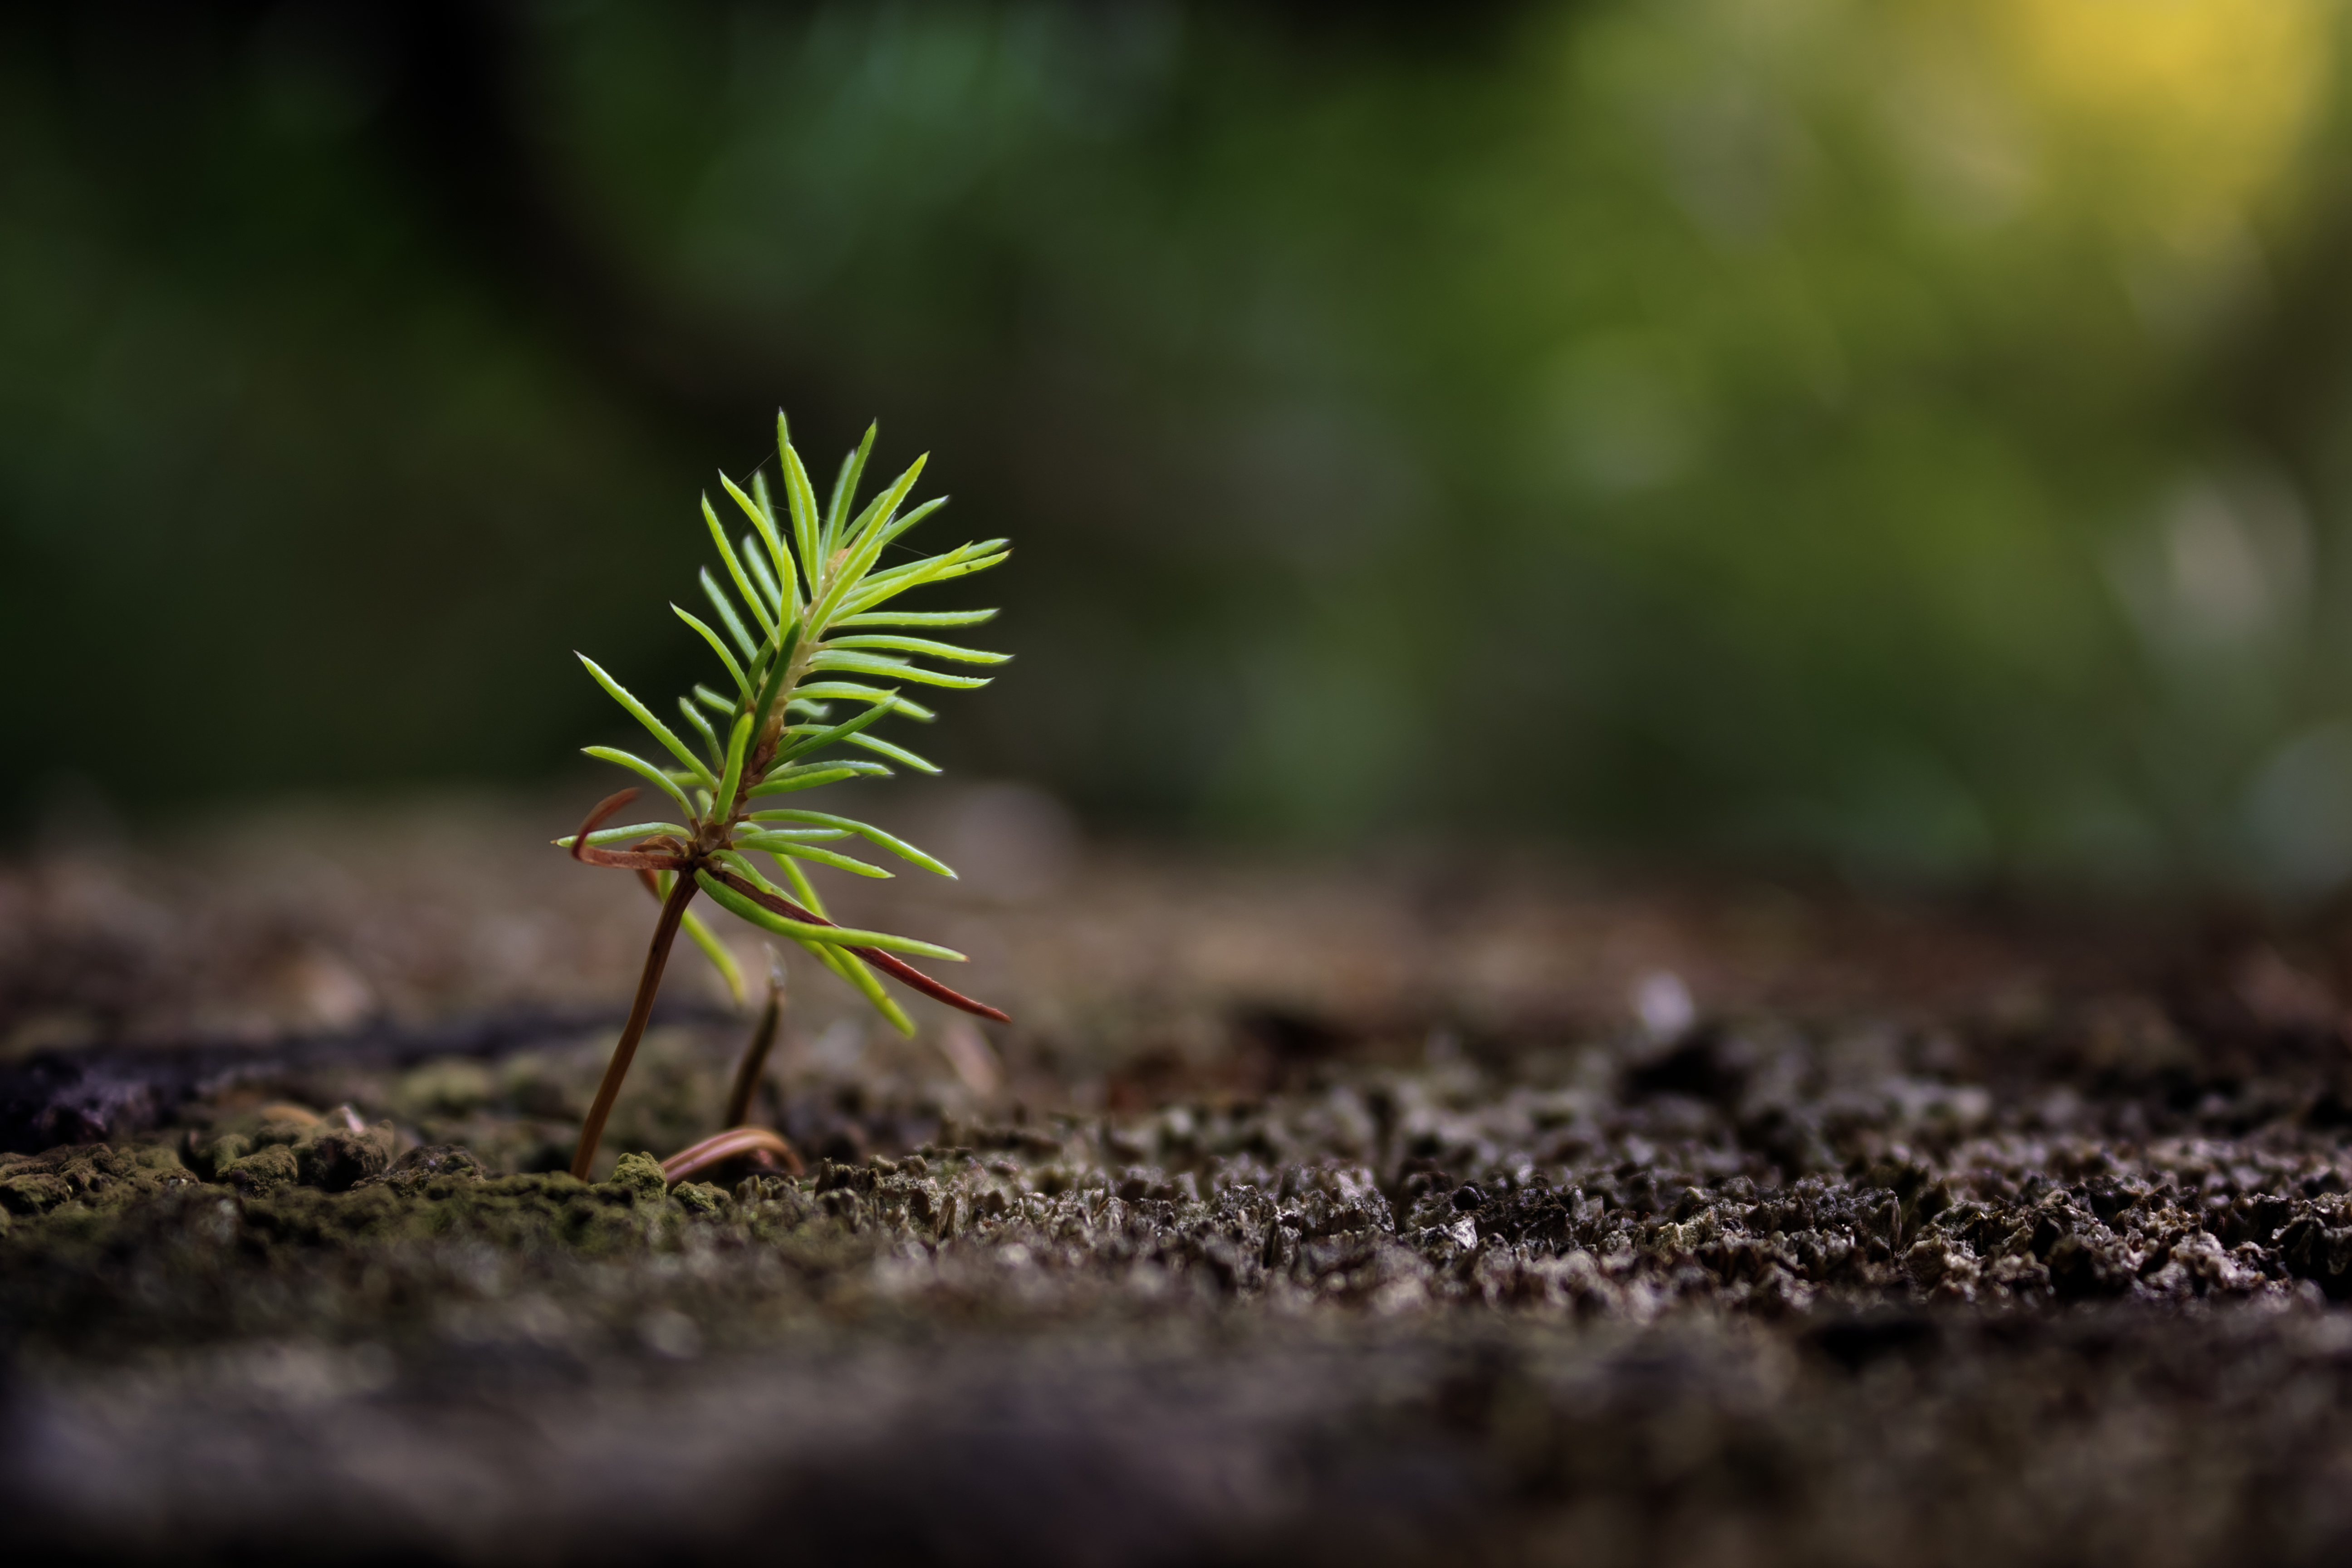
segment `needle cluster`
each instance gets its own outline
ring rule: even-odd
[[[590,674],[659,744],[656,759],[603,745],[586,752],[632,771],[668,798],[678,819],[601,826],[641,792],[634,787],[600,803],[576,835],[556,841],[585,863],[637,870],[660,900],[662,911],[631,1018],[582,1135],[574,1173],[583,1174],[650,1008],[671,942],[683,930],[741,993],[733,955],[688,907],[698,893],[761,929],[796,943],[852,986],[903,1033],[914,1026],[881,976],[968,1012],[1005,1022],[1005,1015],[943,985],[899,955],[958,962],[963,955],[912,937],[841,927],[829,919],[804,868],[817,864],[866,877],[890,876],[881,866],[824,846],[852,838],[942,877],[955,874],[935,857],[872,825],[782,800],[901,766],[931,774],[940,770],[917,753],[872,731],[888,717],[929,721],[933,710],[904,694],[906,686],[975,689],[989,679],[933,666],[992,667],[1007,658],[921,635],[988,621],[995,610],[910,610],[895,606],[902,594],[982,572],[1008,558],[1005,540],[981,541],[900,564],[883,564],[889,548],[946,500],[906,505],[926,461],[920,458],[859,509],[856,498],[876,433],[872,427],[843,464],[823,507],[779,413],[780,510],[763,472],[746,489],[721,475],[721,488],[749,529],[733,539],[707,494],[700,507],[725,577],[705,569],[699,578],[716,626],[673,604],[674,612],[707,643],[724,673],[725,684],[698,684],[677,704],[684,731],[667,723],[592,659],[580,656]],[[753,862],[755,853],[768,858],[781,882]]]

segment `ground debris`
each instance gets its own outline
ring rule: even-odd
[[[667,1187],[649,1154],[625,1152],[605,1182],[495,1168],[473,1150],[288,1102],[213,1110],[154,1144],[74,1147],[0,1161],[0,1309],[16,1346],[11,1480],[33,1533],[100,1556],[232,1539],[315,1540],[331,1509],[426,1557],[488,1561],[514,1538],[587,1561],[719,1554],[789,1518],[802,1541],[864,1542],[882,1516],[902,1554],[1058,1563],[1066,1528],[1090,1542],[1084,1561],[1522,1559],[1574,1544],[1580,1561],[1681,1556],[1729,1531],[1759,1563],[1874,1563],[1896,1540],[1934,1562],[2074,1561],[2162,1548],[2168,1561],[2318,1561],[2352,1540],[2336,1456],[2351,1452],[2352,1163],[2337,1132],[2284,1119],[2235,1136],[2197,1127],[2131,1142],[1974,1110],[1959,1119],[1904,1111],[1939,1100],[1910,1084],[1837,1104],[1805,1073],[1766,1121],[1728,1091],[1695,1099],[1638,1074],[1551,1088],[1447,1066],[1336,1068],[1297,1092],[1183,1101],[1130,1116],[934,1121],[931,1139],[808,1171]],[[434,1501],[453,1461],[498,1478],[495,1505],[451,1517]],[[564,1436],[489,1445],[450,1422],[462,1405]],[[879,1086],[859,1100],[869,1152],[916,1116]],[[2122,1499],[2193,1497],[2195,1531]],[[267,1469],[226,1469],[205,1458],[229,1431]],[[2029,1479],[2063,1462],[2078,1489],[2061,1495]],[[759,1509],[717,1501],[754,1475]],[[1009,1516],[983,1500],[1010,1486],[1029,1500]],[[1082,1453],[1082,1489],[1045,1480]]]
[[[1471,901],[1387,922],[1347,951],[1291,942],[1296,910],[1248,939],[1186,952],[1181,994],[1153,1001],[1150,964],[1120,969],[1121,1007],[1073,1001],[1096,949],[1073,942],[1033,1031],[992,1042],[1005,1074],[992,1096],[955,1079],[937,1047],[798,1020],[754,1109],[808,1157],[806,1175],[724,1173],[668,1187],[655,1161],[713,1130],[740,1031],[676,1015],[649,1033],[610,1131],[605,1180],[569,1176],[570,1142],[611,1036],[568,1022],[396,1029],[345,1058],[320,1041],[26,1058],[0,1091],[8,1137],[58,1144],[0,1157],[0,1500],[27,1552],[83,1560],[255,1554],[463,1563],[742,1561],[755,1554],[1035,1563],[1698,1562],[1784,1564],[2336,1562],[2352,1552],[2352,1078],[2326,951],[2228,937],[2210,963],[2059,986],[2032,964],[1858,921],[1868,976],[1927,975],[1901,998],[1840,989],[1846,938],[1827,939],[1806,1007],[1764,984],[1732,1003],[1730,959],[1698,943],[1602,978],[1603,921],[1580,927]],[[1275,951],[1330,961],[1289,992],[1261,991]],[[1630,982],[1647,1010],[1598,1011]],[[1446,921],[1441,962],[1410,957]]]

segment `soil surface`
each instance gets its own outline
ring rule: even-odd
[[[636,885],[538,848],[564,814],[497,805],[254,819],[185,849],[59,849],[0,869],[0,1484],[12,1535],[58,1557],[497,1563],[740,1562],[749,1553],[970,1563],[2177,1563],[2342,1561],[2352,1549],[2352,948],[2336,924],[1925,908],[1759,885],[1596,879],[1527,857],[1274,868],[1086,848],[1047,803],[1012,789],[966,792],[909,823],[968,872],[952,889],[842,889],[847,913],[971,951],[956,984],[1013,1012],[1009,1030],[929,1009],[911,1042],[866,1024],[845,991],[793,956],[785,1034],[755,1109],[807,1155],[803,1177],[735,1171],[671,1187],[654,1162],[712,1131],[751,1018],[684,952],[591,1184],[562,1174],[654,912]]]

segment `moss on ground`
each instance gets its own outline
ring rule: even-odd
[[[1467,1094],[1465,1075],[1376,1072],[1255,1103],[1173,1105],[1144,1118],[960,1130],[968,1143],[818,1166],[808,1176],[667,1185],[650,1155],[630,1152],[596,1184],[559,1173],[496,1173],[463,1147],[425,1143],[391,1159],[393,1124],[281,1103],[216,1119],[168,1141],[0,1159],[0,1308],[22,1340],[84,1350],[264,1332],[429,1342],[458,1310],[488,1310],[525,1287],[586,1302],[617,1345],[655,1303],[687,1313],[704,1343],[755,1344],[804,1315],[919,1303],[1015,1320],[1092,1311],[1331,1310],[1392,1315],[1468,1309],[1639,1322],[1688,1310],[1781,1318],[1942,1306],[2032,1311],[2101,1299],[2176,1308],[2231,1300],[2336,1300],[2352,1293],[2352,1165],[2337,1134],[2276,1124],[2248,1139],[2184,1134],[2129,1147],[2093,1138],[1971,1131],[1929,1106],[1910,1122],[1791,1134],[1820,1113],[1805,1104],[1748,1118],[1681,1096],[1609,1097],[1575,1089]],[[1814,1146],[1832,1168],[1790,1174],[1773,1151]]]
[[[657,1030],[619,1120],[607,1178],[581,1184],[559,1169],[602,1042],[534,1039],[506,1057],[247,1067],[143,1137],[0,1158],[0,1323],[6,1331],[1,1479],[26,1541],[88,1557],[236,1554],[268,1545],[327,1557],[469,1562],[734,1559],[786,1540],[804,1554],[1045,1563],[1732,1560],[1765,1563],[2333,1561],[2352,1545],[2352,1093],[2334,1041],[2286,1033],[2196,1046],[2166,1030],[1795,1023],[1766,1014],[1671,1037],[1307,1058],[1265,1090],[1172,1084],[1135,1111],[974,1116],[971,1100],[866,1058],[778,1078],[762,1107],[812,1157],[808,1173],[664,1184],[653,1157],[709,1131],[733,1040]]]

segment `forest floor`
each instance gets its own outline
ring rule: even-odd
[[[2173,1563],[2343,1561],[2352,1534],[2352,943],[2337,921],[1936,906],[1721,879],[1602,877],[1532,855],[1276,865],[1081,846],[1048,802],[1008,788],[967,792],[922,825],[966,880],[841,890],[845,912],[971,952],[955,983],[1013,1013],[1010,1029],[925,1010],[912,1041],[866,1023],[847,992],[793,955],[785,1034],[757,1104],[809,1170],[667,1187],[651,1163],[712,1131],[750,1021],[685,951],[591,1184],[561,1173],[634,977],[654,907],[634,882],[544,848],[563,814],[493,805],[253,817],[181,848],[76,842],[0,866],[0,1491],[12,1535],[59,1557],[498,1563],[739,1561],[748,1550],[954,1563]]]

